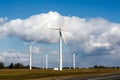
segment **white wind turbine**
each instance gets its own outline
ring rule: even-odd
[[[76,61],[75,57],[75,53],[73,53],[73,68],[74,70],[76,66],[75,65]]]
[[[57,28],[49,28],[53,30],[58,30],[59,32],[59,68],[61,72],[62,70],[62,39],[63,39],[65,44],[66,44],[66,40],[65,40],[63,27],[64,26]],[[66,22],[66,17],[65,20]]]
[[[46,71],[48,68],[48,54],[46,54]]]
[[[78,48],[72,51],[72,57],[73,69],[77,68],[76,67],[76,54],[75,56],[76,51],[80,48]]]
[[[24,44],[29,46],[29,62],[30,60],[29,67],[30,71],[32,68],[32,46],[37,40],[32,41],[34,42],[28,43],[24,42]]]

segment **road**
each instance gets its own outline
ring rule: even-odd
[[[120,73],[115,73],[117,74],[113,74],[103,75],[95,76],[81,77],[77,76],[75,77],[63,79],[56,79],[59,80],[120,80]]]

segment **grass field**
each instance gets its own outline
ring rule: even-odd
[[[30,70],[32,71],[25,69],[4,69],[0,70],[0,80],[23,80],[36,79],[40,79],[44,80],[44,78],[59,77],[63,76],[61,77],[70,76],[81,76],[96,75],[102,74],[113,73],[120,72],[120,69],[79,69],[71,70],[73,69],[69,70],[68,69],[61,71],[47,70],[36,69]]]

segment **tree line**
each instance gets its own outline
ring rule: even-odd
[[[120,68],[120,66],[112,67],[108,67],[101,65],[95,65],[92,67],[89,68]]]
[[[29,69],[29,65],[26,66],[21,63],[11,63],[7,66],[4,66],[6,65],[2,62],[0,62],[0,69]],[[92,67],[88,67],[91,68],[95,68],[93,69],[100,68],[120,68],[120,66],[112,67],[108,67],[101,65],[95,65]],[[73,69],[73,67],[64,67],[64,69]],[[36,66],[32,67],[34,69],[41,69],[38,67],[34,67]],[[77,67],[76,69],[78,69]]]
[[[29,65],[26,66],[21,63],[11,63],[7,66],[4,66],[6,65],[2,62],[0,62],[0,69],[29,69]],[[39,67],[33,67],[31,68],[36,68],[37,69]]]

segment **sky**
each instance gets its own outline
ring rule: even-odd
[[[38,41],[33,45],[32,49],[33,55],[33,66],[44,67],[45,67],[45,55],[48,54],[48,58],[49,62],[48,63],[48,67],[58,67],[59,65],[59,35],[58,31],[54,31],[47,28],[54,28],[63,26],[64,30],[64,35],[67,42],[66,46],[63,42],[63,66],[66,67],[72,67],[72,54],[75,53],[76,55],[76,66],[79,67],[91,67],[95,65],[114,66],[120,66],[119,60],[120,54],[120,20],[120,1],[118,0],[0,0],[0,61],[4,62],[7,65],[12,62],[14,63],[18,62],[22,63],[26,65],[29,65],[29,46],[24,44],[24,42],[30,43],[34,41],[34,39]]]

